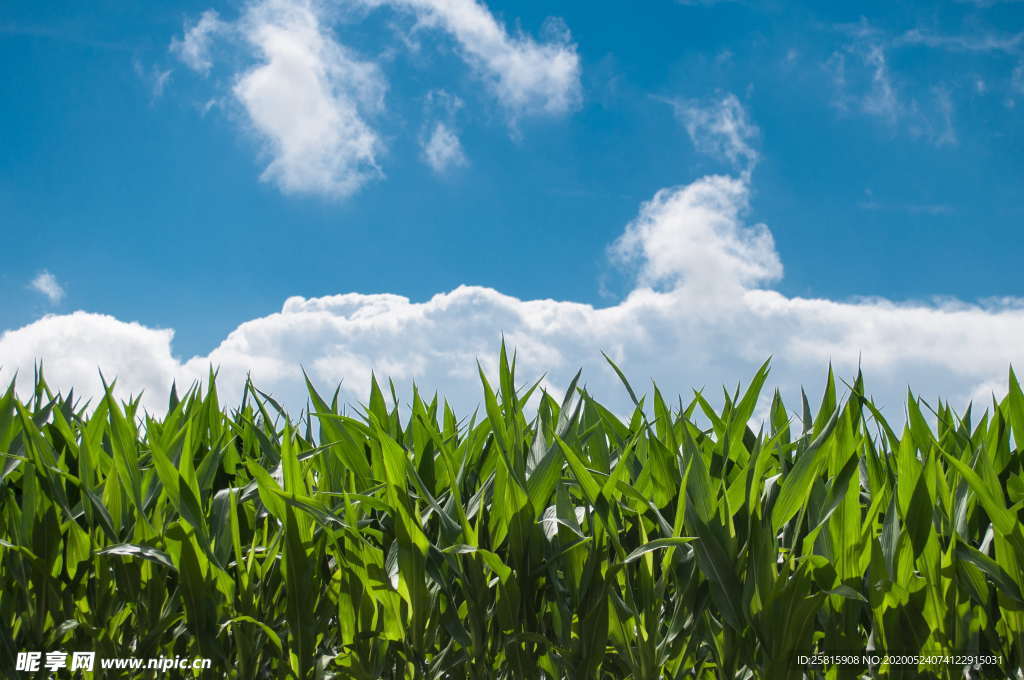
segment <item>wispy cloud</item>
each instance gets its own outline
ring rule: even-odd
[[[163,94],[172,76],[172,71],[169,69],[162,69],[156,66],[150,67],[145,67],[137,58],[133,60],[133,68],[137,76],[141,79],[148,89],[152,100],[159,99]]]
[[[991,33],[955,34],[951,35],[934,33],[920,28],[914,28],[893,39],[892,44],[897,47],[909,45],[945,49],[955,51],[984,52],[995,52],[1018,53],[1024,46],[1024,32],[1008,35],[1000,35]]]
[[[437,175],[441,175],[456,167],[468,166],[468,160],[459,137],[456,125],[456,117],[463,104],[460,98],[443,90],[432,90],[426,96],[424,102],[424,122],[419,139],[423,159]]]
[[[437,122],[432,132],[422,143],[424,157],[429,166],[437,173],[441,174],[454,167],[465,166],[468,162],[458,137],[444,122]]]
[[[860,113],[879,119],[894,130],[901,129],[916,137],[924,138],[937,146],[951,146],[957,144],[958,138],[955,122],[956,108],[952,88],[947,84],[939,83],[925,87],[915,86],[894,76],[890,66],[889,52],[908,43],[906,37],[895,39],[863,19],[860,23],[836,26],[839,31],[848,35],[853,40],[831,55],[824,65],[831,77],[833,88],[833,105],[844,114]]]
[[[910,214],[923,214],[935,216],[952,214],[955,211],[951,205],[938,203],[934,204],[890,204],[882,203],[872,200],[865,200],[857,205],[862,209],[871,211],[890,212],[904,212]]]
[[[933,91],[940,117],[940,124],[933,136],[936,146],[955,145],[959,142],[953,119],[954,107],[950,93],[946,87],[936,86]]]
[[[212,58],[210,53],[214,39],[220,34],[228,30],[231,26],[220,20],[217,12],[213,10],[206,10],[195,23],[186,25],[182,38],[174,37],[170,44],[170,51],[192,70],[205,75],[209,72],[212,66]]]
[[[65,292],[63,288],[59,283],[54,275],[47,270],[43,270],[30,282],[29,287],[37,292],[42,294],[53,304],[59,303],[63,299]]]
[[[832,54],[825,64],[825,69],[831,73],[835,95],[832,103],[840,110],[846,112],[855,110],[882,118],[893,124],[900,116],[904,107],[889,69],[887,52],[888,42],[879,30],[863,19],[858,23],[837,25],[836,29],[850,37],[852,41]]]
[[[886,53],[880,45],[872,45],[867,48],[864,59],[871,71],[871,86],[864,97],[863,102],[864,110],[868,113],[894,120],[899,116],[902,105],[897,96],[889,70]]]
[[[676,116],[684,127],[697,150],[722,159],[748,174],[758,162],[759,154],[752,144],[759,135],[759,130],[751,121],[744,107],[734,94],[730,93],[712,100],[669,100]]]

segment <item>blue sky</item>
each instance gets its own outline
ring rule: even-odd
[[[694,272],[665,264],[680,277],[656,275],[651,254],[627,257],[615,245],[656,192],[720,175],[741,182],[739,239],[763,223],[781,270],[743,280],[744,290],[772,290],[786,299],[852,303],[877,297],[933,312],[962,304],[983,315],[1014,314],[1020,290],[1021,189],[1024,185],[1024,2],[798,4],[667,0],[637,3],[384,0],[205,2],[127,7],[122,3],[39,3],[14,1],[0,10],[0,211],[7,250],[0,329],[24,332],[47,315],[72,322],[75,310],[174,332],[171,357],[215,359],[215,350],[240,324],[273,316],[291,295],[311,299],[344,293],[397,294],[419,304],[463,285],[479,286],[518,300],[548,299],[616,309],[636,290],[669,291]],[[327,380],[356,363],[394,367],[390,355],[338,350]],[[916,361],[880,364],[896,384],[930,372]],[[296,49],[324,91],[310,94],[292,70]],[[964,379],[963,394],[992,381],[987,366]],[[557,376],[574,344],[557,345],[558,367],[537,363]],[[327,361],[313,352],[286,355],[285,364]],[[396,371],[428,382],[434,364]],[[755,352],[780,353],[768,340],[735,368],[747,371]],[[873,348],[866,339],[842,346],[857,355]],[[49,353],[56,363],[75,350],[61,344]],[[494,321],[493,336],[520,327]],[[96,363],[118,358],[85,354],[75,358]],[[638,370],[657,373],[659,365],[637,361]]]

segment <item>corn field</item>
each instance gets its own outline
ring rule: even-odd
[[[0,664],[7,678],[21,649],[95,650],[97,656],[203,656],[213,667],[193,677],[483,680],[488,679],[724,679],[1024,677],[1024,536],[1019,520],[1024,500],[1024,394],[1011,370],[1007,395],[980,414],[907,397],[905,424],[894,430],[868,398],[861,377],[838,388],[830,369],[820,405],[787,410],[778,394],[762,403],[768,365],[733,393],[666,402],[657,387],[641,398],[618,373],[635,408],[625,419],[603,406],[574,379],[562,400],[516,382],[514,360],[502,349],[494,388],[481,370],[481,410],[460,418],[442,398],[411,393],[405,401],[374,379],[367,404],[351,409],[309,387],[309,409],[293,419],[273,398],[247,383],[238,408],[221,408],[215,381],[170,395],[164,417],[143,413],[138,399],[118,402],[111,387],[93,404],[53,392],[38,373],[32,397],[21,400],[12,385],[0,399]],[[942,656],[914,663],[799,663],[800,655],[845,653]],[[763,426],[750,426],[760,404],[771,403]],[[94,671],[80,677],[157,677]]]

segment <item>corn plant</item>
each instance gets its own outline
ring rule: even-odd
[[[745,389],[723,394],[717,408],[700,391],[672,407],[657,388],[640,398],[613,363],[634,406],[625,419],[603,406],[574,378],[562,400],[516,382],[515,363],[502,346],[496,386],[481,372],[482,410],[462,419],[437,395],[426,400],[416,388],[405,403],[372,378],[368,403],[352,410],[308,384],[309,408],[295,418],[249,382],[237,408],[221,408],[214,378],[179,395],[173,387],[162,418],[142,411],[139,400],[117,401],[112,384],[95,404],[51,391],[40,371],[29,399],[19,398],[12,383],[0,400],[0,667],[13,678],[16,654],[25,649],[93,650],[101,657],[203,656],[214,668],[195,677],[399,679],[727,679],[1024,677],[1024,535],[1019,521],[1024,503],[1024,394],[1011,370],[1007,395],[978,417],[938,402],[933,408],[908,393],[905,423],[897,432],[867,397],[861,375],[840,394],[830,369],[816,413],[804,397],[793,415],[775,392],[764,424],[751,426],[769,373],[763,365]],[[800,655],[889,652],[968,660],[914,663],[799,663]],[[99,669],[91,677],[133,677]],[[971,655],[992,658],[972,666]]]

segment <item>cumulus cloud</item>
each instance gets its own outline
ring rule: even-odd
[[[377,63],[359,58],[340,42],[332,29],[339,12],[315,0],[252,0],[236,20],[226,21],[210,9],[170,42],[170,51],[191,69],[206,76],[213,67],[217,47],[241,52],[256,62],[235,73],[231,93],[270,160],[261,177],[288,193],[316,194],[335,198],[349,196],[369,181],[383,176],[379,159],[383,151],[382,136],[371,121],[383,111],[387,80]],[[515,124],[523,115],[561,115],[576,108],[580,99],[580,61],[567,28],[557,20],[547,22],[544,41],[509,32],[485,6],[474,0],[357,0],[363,9],[387,6],[415,16],[417,30],[438,29],[453,37],[463,60],[478,74]],[[420,142],[432,167],[448,167],[466,161],[451,121],[436,121]]]
[[[173,332],[86,312],[49,316],[0,335],[0,382],[16,372],[23,376],[18,388],[26,395],[35,362],[42,360],[51,386],[96,396],[100,386],[99,372],[117,379],[121,395],[144,393],[145,407],[160,411],[172,380],[183,386],[204,379],[211,366],[218,368],[225,400],[237,400],[246,375],[296,412],[306,403],[302,367],[325,390],[340,384],[348,402],[366,401],[371,371],[407,390],[412,382],[441,393],[462,413],[480,404],[476,360],[494,376],[496,350],[502,337],[518,352],[524,380],[545,375],[545,385],[557,394],[581,367],[589,390],[622,411],[629,407],[628,398],[600,354],[608,353],[640,389],[652,377],[666,394],[687,393],[690,388],[733,386],[744,380],[770,355],[773,359],[773,384],[792,400],[802,387],[820,386],[828,361],[848,379],[863,366],[871,393],[889,416],[899,419],[908,384],[928,398],[939,396],[961,408],[969,399],[983,402],[1004,384],[1007,366],[1024,358],[1018,338],[1024,333],[1024,300],[1008,299],[969,304],[952,300],[900,303],[880,298],[841,300],[789,297],[769,287],[783,276],[783,267],[768,227],[748,221],[751,174],[712,175],[654,193],[610,248],[610,255],[636,274],[632,289],[622,301],[605,307],[560,300],[522,300],[485,287],[462,286],[418,303],[397,295],[352,293],[313,298],[291,297],[278,312],[242,323],[207,354],[185,359],[172,354]],[[712,150],[748,149],[753,127],[727,96],[715,115],[693,127]],[[60,291],[55,280],[43,271],[39,290]]]
[[[422,148],[425,161],[436,173],[441,174],[454,167],[465,166],[468,162],[459,139],[455,132],[442,122],[437,122],[430,135],[422,141]]]
[[[59,302],[63,299],[65,292],[63,288],[59,283],[54,275],[47,270],[43,270],[29,284],[30,288],[46,296],[51,303],[55,304]]]
[[[35,362],[42,360],[48,381],[66,390],[74,387],[76,394],[94,396],[101,393],[100,371],[110,383],[116,378],[120,394],[138,394],[146,390],[150,408],[160,408],[155,402],[166,398],[166,392],[174,379],[187,374],[187,369],[171,356],[173,331],[149,328],[136,323],[126,323],[111,316],[77,311],[67,315],[49,315],[18,330],[4,332],[0,337],[0,350],[5,378],[18,373],[20,389],[28,389]]]
[[[370,180],[383,176],[377,159],[384,148],[381,136],[370,124],[369,117],[383,110],[387,81],[376,63],[360,59],[340,42],[324,20],[322,7],[311,0],[256,0],[247,4],[238,19],[227,23],[214,10],[208,10],[178,38],[171,41],[170,50],[190,68],[206,76],[213,66],[215,45],[220,53],[242,53],[249,64],[234,74],[230,92],[239,117],[260,143],[261,151],[268,162],[260,178],[278,186],[285,193],[314,194],[332,198],[346,198]]]
[[[462,57],[484,80],[497,98],[513,116],[536,114],[562,114],[577,108],[581,95],[579,57],[568,30],[562,23],[553,20],[547,24],[548,41],[539,42],[526,35],[511,35],[485,6],[475,0],[363,0],[365,4],[373,6],[388,5],[414,12],[420,27],[431,27],[446,31],[455,39]]]
[[[1004,381],[1008,363],[1024,359],[1018,339],[1024,331],[1024,305],[1020,301],[901,303],[880,299],[843,301],[786,296],[765,286],[783,273],[767,227],[745,223],[750,187],[743,179],[712,175],[680,187],[662,190],[642,207],[615,247],[637,267],[637,283],[622,302],[602,308],[570,301],[517,299],[489,288],[463,286],[418,303],[397,295],[346,294],[314,298],[290,297],[279,312],[242,323],[208,354],[184,360],[172,355],[172,333],[85,312],[45,318],[0,336],[1,379],[17,369],[30,376],[34,360],[43,359],[50,383],[94,393],[98,385],[97,365],[108,377],[118,375],[123,393],[146,390],[148,408],[160,409],[171,380],[183,384],[203,379],[210,365],[219,367],[225,398],[236,398],[247,374],[295,410],[305,405],[301,366],[326,390],[341,382],[347,401],[365,400],[370,371],[393,378],[405,390],[413,382],[441,392],[463,412],[478,405],[477,358],[491,371],[500,337],[518,349],[523,379],[546,375],[547,384],[562,389],[581,366],[589,389],[624,410],[629,400],[600,355],[605,352],[618,362],[639,389],[654,377],[665,392],[687,394],[690,387],[716,389],[748,379],[759,363],[773,356],[773,385],[795,398],[801,385],[814,392],[829,361],[847,378],[862,364],[872,393],[891,416],[900,417],[908,383],[928,397],[939,395],[961,407],[969,398],[984,401]]]
[[[241,75],[232,90],[236,98],[242,104],[254,128],[264,142],[271,160],[261,178],[275,183],[286,192],[313,193],[341,197],[349,195],[371,179],[382,175],[376,158],[382,147],[381,139],[364,118],[364,112],[381,110],[387,82],[375,64],[358,60],[332,37],[310,4],[288,0],[266,0],[250,7],[239,23],[246,40],[263,62]]]
[[[213,10],[206,10],[197,21],[191,24],[187,23],[182,38],[175,37],[171,40],[170,49],[184,64],[193,70],[204,75],[210,71],[212,64],[210,53],[212,43],[215,37],[228,29],[228,25],[220,20],[218,13]]]
[[[724,297],[732,296],[752,285],[781,278],[782,266],[774,247],[772,236],[765,225],[743,226],[741,216],[746,212],[749,191],[747,181],[725,176],[708,176],[684,187],[662,190],[641,207],[639,216],[628,225],[624,233],[612,246],[612,255],[638,266],[639,282],[643,285],[667,284],[671,288],[683,287],[701,294],[694,297],[717,301]]]

